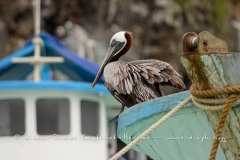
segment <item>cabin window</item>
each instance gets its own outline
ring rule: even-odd
[[[44,99],[38,99],[36,103],[37,121],[37,130],[38,134],[43,135],[62,134],[60,135],[69,134],[70,130],[70,113],[69,100],[67,99],[46,99],[42,98]]]
[[[13,136],[17,134],[19,135],[23,135],[25,132],[25,107],[24,100],[20,99],[7,99],[5,100],[0,100],[0,136]]]
[[[99,111],[99,103],[97,102],[85,100],[82,100],[80,105],[81,109],[81,130],[82,134],[90,136],[95,136],[99,135],[99,124],[100,120]]]

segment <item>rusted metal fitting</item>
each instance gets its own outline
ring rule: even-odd
[[[188,52],[192,51],[193,52],[198,46],[198,40],[199,42],[198,35],[196,33],[192,32],[190,32],[186,33],[183,37],[183,50],[184,52]]]
[[[186,44],[189,49],[193,50],[193,49],[197,48],[198,44],[198,37],[196,36],[189,36],[187,39]]]
[[[206,31],[202,31],[204,32],[199,33],[199,35],[193,32],[189,32],[184,35],[183,38],[183,52],[188,53],[195,53],[199,52],[203,53],[218,52],[226,52],[228,51],[228,47],[225,41],[222,40],[216,37],[210,33]]]

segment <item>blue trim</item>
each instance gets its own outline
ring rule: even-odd
[[[118,131],[119,131],[125,127],[131,125],[137,121],[138,121],[145,118],[158,114],[162,112],[168,111],[174,108],[175,107],[188,97],[190,96],[190,92],[188,91],[184,91],[186,92],[182,92],[159,98],[144,102],[127,109],[119,115],[118,122]],[[187,105],[188,107],[193,106],[192,102],[189,102]]]
[[[93,91],[91,88],[91,83],[86,82],[82,82],[64,81],[43,81],[39,82],[27,81],[1,81],[0,84],[0,91],[3,90],[66,90],[79,91],[91,93],[97,93],[110,94],[103,84],[97,84],[94,89]]]
[[[4,72],[0,72],[0,80],[4,80],[4,81],[8,80],[12,80],[16,79],[20,80],[25,79],[25,77],[31,73],[33,69],[33,66],[29,64],[25,64],[17,65],[19,64],[14,64],[10,66],[9,65],[9,69],[8,67]]]
[[[25,77],[29,74],[32,69],[32,66],[29,64],[13,64],[12,61],[13,58],[22,57],[30,56],[33,55],[34,47],[30,45],[31,46],[27,46],[6,57],[0,61],[0,79],[3,80],[19,79]]]
[[[74,71],[69,73],[65,71],[65,75],[66,74],[75,80],[77,80],[81,79],[88,82],[92,82],[94,79],[99,69],[99,65],[85,58],[77,56],[77,55],[69,50],[65,47],[55,38],[47,33],[43,32],[40,36],[44,39],[45,45],[47,49],[47,56],[60,56],[64,58],[64,68],[67,68],[67,71],[72,70]],[[54,66],[60,71],[64,71],[60,68],[63,68],[63,65],[55,64],[51,64]],[[99,83],[103,83],[103,76],[99,79]]]
[[[47,56],[60,56],[64,58],[64,63],[58,64],[49,64],[50,68],[49,69],[59,70],[61,72],[66,75],[72,80],[80,81],[93,82],[94,79],[99,69],[99,65],[82,57],[77,56],[77,55],[66,48],[54,37],[44,32],[40,34],[44,42],[44,46],[42,48],[42,55]],[[16,57],[21,57],[32,56],[34,51],[34,47],[32,43],[32,38],[24,46],[24,47],[9,56],[5,58],[0,61],[0,80],[23,80],[32,70],[32,65],[28,64],[13,64],[12,59]],[[42,70],[42,74],[44,80],[50,80],[49,70],[47,68],[46,72]],[[103,76],[99,79],[99,83],[103,84]],[[45,69],[44,66],[42,69]]]
[[[29,45],[24,48],[21,48],[21,49],[6,57],[0,61],[0,71],[1,73],[3,69],[4,71],[4,67],[11,65],[12,65],[12,59],[15,58],[20,57],[24,57],[33,55],[34,47],[33,45]]]
[[[41,79],[44,81],[52,80],[51,75],[51,67],[47,64],[43,64],[41,70]]]

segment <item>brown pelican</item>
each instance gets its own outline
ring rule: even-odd
[[[92,85],[93,89],[102,74],[104,74],[105,86],[116,99],[122,103],[122,108],[120,114],[123,110],[124,106],[129,107],[142,102],[162,96],[160,89],[160,85],[169,85],[181,89],[185,88],[185,84],[182,82],[181,77],[174,69],[171,65],[165,62],[157,60],[152,59],[146,60],[140,60],[128,62],[122,62],[117,60],[126,53],[130,48],[132,44],[133,40],[132,33],[126,31],[122,31],[117,33],[112,37],[108,51]]]

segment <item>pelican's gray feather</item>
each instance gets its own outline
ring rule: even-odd
[[[131,98],[131,105],[135,105],[135,104],[155,98],[161,96],[159,85],[170,85],[181,89],[185,88],[185,86],[181,79],[181,76],[175,71],[171,65],[165,62],[157,60],[140,60],[138,61],[126,62],[122,62],[118,61],[109,63],[105,68],[104,72],[105,84],[108,88],[113,90],[119,94],[113,96],[128,97],[129,101]],[[125,105],[129,107],[129,103]]]

